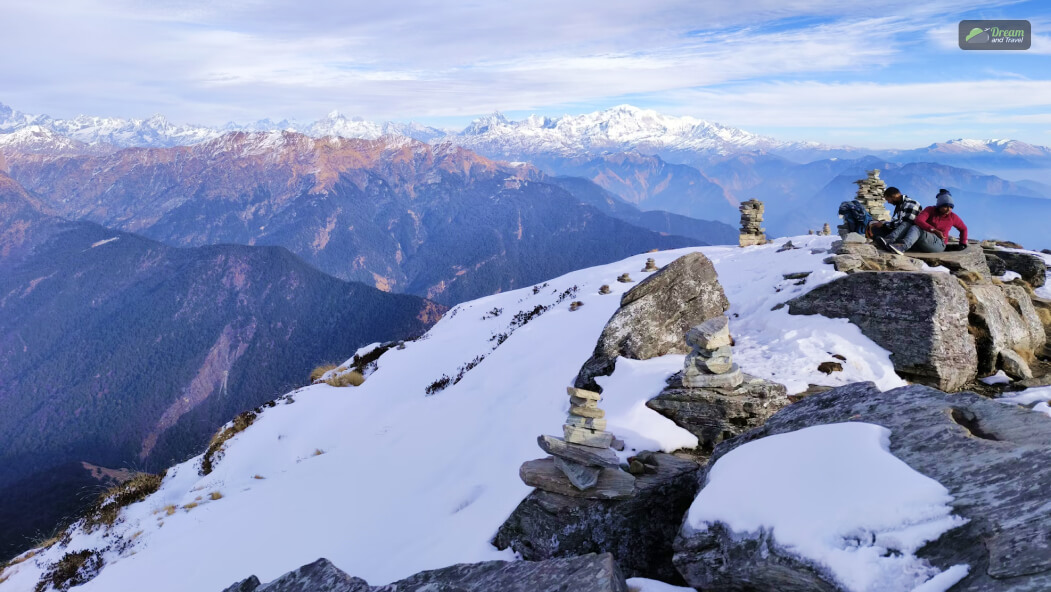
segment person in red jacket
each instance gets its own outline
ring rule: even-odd
[[[960,244],[965,247],[968,239],[968,230],[961,218],[953,212],[954,205],[952,196],[947,189],[941,189],[936,198],[936,205],[925,208],[916,218],[913,226],[903,238],[901,243],[894,244],[892,249],[900,253],[910,250],[933,253],[944,251],[948,242],[949,231],[955,227],[960,233]]]

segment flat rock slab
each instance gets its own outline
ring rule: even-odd
[[[942,266],[950,270],[951,274],[958,275],[964,272],[973,272],[988,281],[991,275],[989,267],[986,261],[985,251],[979,247],[971,245],[961,251],[948,251],[940,253],[924,253],[909,251],[907,256],[924,262],[931,267]]]
[[[575,381],[575,387],[601,392],[593,378],[612,374],[616,356],[643,360],[674,353],[690,353],[683,337],[689,329],[713,317],[723,315],[729,304],[711,261],[699,251],[683,256],[667,265],[622,295],[621,305],[604,327],[591,357],[582,367]]]
[[[527,496],[500,528],[492,543],[501,549],[511,548],[526,560],[541,560],[590,553],[608,552],[613,554],[626,577],[647,577],[674,583],[683,583],[672,563],[672,543],[688,508],[698,489],[697,473],[700,467],[697,463],[662,453],[646,454],[646,462],[656,466],[656,473],[639,475],[635,480],[636,495],[626,500],[597,500],[569,497],[538,489]]]
[[[818,314],[832,318],[846,318],[859,327],[864,334],[882,347],[892,352],[891,360],[897,373],[908,380],[950,391],[958,390],[976,376],[978,363],[974,340],[968,332],[970,307],[966,291],[954,277],[940,273],[900,272],[893,273],[871,272],[858,272],[822,285],[788,302],[790,314]]]
[[[616,454],[610,449],[602,449],[565,442],[562,438],[543,435],[538,437],[538,444],[543,451],[551,455],[561,457],[584,465],[611,468],[619,468],[620,462]]]
[[[783,385],[744,374],[744,380],[737,388],[729,389],[683,388],[680,376],[673,377],[669,385],[656,397],[648,401],[646,405],[697,436],[701,446],[710,449],[722,441],[739,435],[750,429],[760,426],[775,413],[790,403],[786,389]]]
[[[627,499],[634,495],[636,478],[632,475],[619,469],[607,468],[601,469],[596,483],[590,488],[583,490],[576,488],[556,465],[552,457],[524,462],[520,468],[520,477],[525,484],[547,491],[578,498],[608,500],[609,499]]]
[[[370,586],[363,580],[350,576],[323,559],[288,573],[268,584],[260,585],[255,575],[228,588],[223,592],[490,592],[494,591],[511,592],[624,592],[628,590],[625,579],[612,555],[607,554],[593,554],[535,562],[529,561],[493,561],[470,564],[459,564],[439,569],[420,572],[412,576],[384,586]],[[353,582],[352,588],[337,582]]]
[[[922,548],[917,554],[942,570],[957,564],[970,564],[970,574],[951,589],[955,591],[1051,590],[1051,512],[1048,505],[1051,486],[1051,422],[1044,414],[986,399],[972,393],[949,394],[916,384],[881,393],[872,383],[856,383],[804,398],[773,416],[763,426],[717,446],[708,467],[714,466],[725,453],[756,439],[819,425],[859,420],[890,429],[890,452],[914,469],[944,485],[954,498],[953,511],[969,521]],[[776,532],[732,533],[719,524],[705,532],[681,533],[676,542],[675,563],[689,584],[700,589],[729,590],[839,590],[815,569],[776,543]]]

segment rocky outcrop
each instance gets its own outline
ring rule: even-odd
[[[785,386],[744,374],[742,383],[732,388],[692,388],[683,386],[680,373],[669,379],[669,385],[657,396],[646,403],[647,407],[655,410],[698,437],[700,446],[710,449],[717,444],[761,425],[770,417],[790,403]]]
[[[383,586],[370,586],[363,580],[348,575],[325,559],[320,559],[261,586],[255,575],[228,588],[223,592],[488,592],[498,590],[502,592],[561,592],[567,590],[578,592],[627,592],[627,584],[612,555],[589,555],[538,562],[520,561],[512,562],[494,561],[471,564],[460,564],[440,569],[421,572],[402,580]]]
[[[253,575],[246,579],[225,589],[223,592],[369,592],[374,589],[364,580],[348,575],[326,559],[322,558],[314,562],[287,573],[266,584],[261,584],[257,577]]]
[[[637,456],[656,468],[656,472],[639,474],[635,479],[636,494],[628,500],[578,499],[538,489],[523,500],[499,530],[492,543],[500,549],[511,548],[524,559],[532,561],[602,552],[612,553],[626,577],[647,577],[669,582],[681,582],[681,578],[672,565],[672,544],[683,517],[697,492],[697,463],[661,453],[641,453]]]
[[[967,331],[969,307],[966,292],[956,279],[946,274],[910,272],[891,273],[857,272],[820,286],[788,303],[790,314],[819,314],[827,317],[848,319],[877,344],[892,352],[891,360],[897,373],[908,380],[950,391],[957,390],[975,377],[977,369],[977,354],[973,339]]]
[[[1027,293],[1019,286],[989,284],[970,286],[971,310],[970,321],[975,333],[978,353],[978,373],[982,376],[993,374],[998,369],[1002,369],[1015,379],[1033,378],[1027,363],[1032,361],[1035,352],[1041,349],[1046,341],[1043,325]]]
[[[607,323],[601,334],[592,356],[583,366],[574,382],[576,387],[600,392],[601,388],[594,381],[594,377],[612,374],[616,356],[642,360],[673,353],[685,354],[690,351],[682,339],[688,329],[710,318],[725,313],[729,305],[711,261],[699,251],[679,258],[644,280],[622,296],[621,306]]]
[[[872,383],[856,383],[805,398],[770,418],[764,426],[717,446],[709,467],[734,448],[764,437],[819,425],[861,420],[890,429],[890,452],[914,469],[944,485],[953,497],[953,512],[969,521],[922,548],[917,554],[942,570],[956,564],[969,564],[969,574],[951,589],[957,591],[1051,590],[1051,514],[1047,510],[1047,487],[1051,480],[1051,465],[1045,461],[1051,445],[1051,425],[1046,416],[1017,406],[1006,405],[969,393],[950,395],[918,384],[881,393]],[[777,544],[777,532],[733,533],[719,523],[704,532],[683,531],[676,541],[675,564],[691,586],[708,590],[839,590],[837,583],[827,580],[822,571]]]
[[[1017,273],[1034,288],[1043,286],[1046,281],[1047,266],[1042,258],[1031,254],[1013,251],[993,250],[985,250],[986,258],[995,258],[1001,261],[1005,269]]]

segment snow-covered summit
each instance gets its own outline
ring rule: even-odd
[[[1004,154],[1016,156],[1039,156],[1044,157],[1051,156],[1051,148],[1029,144],[1021,141],[1008,139],[990,139],[986,140],[959,138],[944,142],[934,143],[926,147],[926,151],[946,154],[965,155],[972,154],[976,155],[985,154]]]
[[[782,150],[831,148],[815,143],[786,142],[688,116],[676,117],[628,105],[621,105],[601,111],[574,116],[567,115],[559,118],[531,116],[521,121],[510,121],[498,113],[478,119],[457,136],[457,141],[469,148],[492,152],[517,153],[549,153],[567,156],[616,151],[637,150],[647,152],[674,151],[711,152],[722,154],[758,150]]]
[[[89,147],[84,143],[58,133],[46,127],[38,125],[28,125],[10,133],[0,134],[0,150],[7,149],[30,153],[46,153],[52,155],[57,155],[79,153],[89,151]]]
[[[829,246],[833,237],[805,236],[791,239],[800,249],[778,252],[779,243],[753,248],[713,247],[641,254],[618,262],[573,272],[534,286],[463,303],[448,312],[424,337],[384,353],[362,387],[337,388],[322,384],[295,390],[262,411],[251,425],[228,441],[211,474],[200,475],[201,456],[170,468],[158,492],[123,509],[115,525],[90,532],[75,526],[66,545],[57,544],[5,570],[0,592],[31,590],[47,567],[69,552],[97,550],[105,563],[99,575],[79,588],[84,591],[140,589],[145,580],[153,590],[219,590],[253,572],[265,581],[323,556],[344,570],[379,585],[425,569],[511,556],[490,546],[491,536],[529,490],[518,477],[520,463],[540,456],[536,435],[558,433],[569,404],[565,392],[630,284],[612,281],[625,271],[637,278],[648,256],[662,265],[697,249],[712,259],[729,301],[736,362],[750,374],[787,384],[790,392],[803,391],[810,383],[836,385],[868,379],[887,389],[904,384],[893,372],[890,356],[845,320],[792,316],[773,306],[840,275],[810,249]],[[620,359],[612,376],[600,379],[609,429],[627,442],[626,455],[643,449],[668,451],[696,445],[696,438],[644,405],[683,364],[683,355],[671,355],[645,361]],[[844,371],[827,376],[816,369],[832,351],[845,357]],[[803,287],[782,274],[812,271]],[[612,295],[598,294],[603,283],[612,287]],[[571,312],[571,300],[584,304]]]

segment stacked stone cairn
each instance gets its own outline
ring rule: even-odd
[[[644,272],[653,272],[658,271],[659,268],[656,266],[655,259],[651,258],[647,258],[645,266],[641,271]]]
[[[732,341],[729,331],[729,320],[724,314],[710,319],[690,329],[686,336],[687,344],[693,348],[686,358],[682,381],[683,387],[722,388],[735,388],[743,382],[744,378],[740,368],[732,361]]]
[[[854,182],[859,187],[854,200],[862,204],[870,215],[873,221],[887,221],[891,220],[891,214],[885,208],[883,194],[887,184],[879,177],[879,169],[867,170],[867,177]],[[840,236],[845,236],[847,232],[845,224],[838,226]]]
[[[520,469],[520,476],[527,485],[550,492],[575,497],[597,499],[624,499],[634,495],[634,476],[620,469],[621,462],[610,446],[618,444],[612,433],[607,432],[604,412],[598,405],[602,395],[591,391],[569,387],[570,405],[569,413],[563,428],[563,438],[545,435],[538,436],[538,445],[551,457],[525,462]]]
[[[825,223],[820,234],[824,236],[829,236],[831,233],[831,229],[829,224]]]
[[[766,244],[765,229],[761,227],[763,218],[764,204],[757,200],[753,199],[744,202],[740,205],[739,209],[741,213],[741,225],[739,237],[739,243],[741,247]]]

